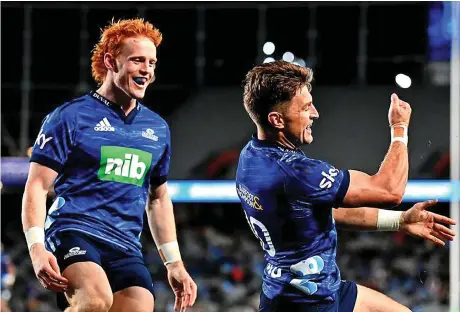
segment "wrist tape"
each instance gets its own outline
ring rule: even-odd
[[[380,209],[378,210],[377,229],[379,231],[398,231],[400,227],[400,216],[402,215],[402,211],[396,211]]]
[[[172,241],[174,242],[169,242],[161,245],[158,248],[160,256],[165,265],[182,260],[180,252],[178,242],[176,241]]]
[[[404,143],[407,147],[408,143],[408,129],[406,125],[400,124],[394,124],[396,125],[391,125],[391,141],[392,143],[396,141],[397,141]],[[394,130],[395,127],[399,127],[404,129],[403,137],[398,137],[400,136],[395,137]]]
[[[35,226],[30,228],[25,232],[25,235],[29,251],[34,244],[39,243],[43,244],[44,246],[44,242],[45,236],[44,229],[40,227]]]

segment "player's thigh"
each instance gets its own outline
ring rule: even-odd
[[[69,286],[66,295],[68,301],[71,307],[78,307],[87,308],[92,307],[100,309],[102,311],[108,311],[112,305],[113,299],[113,294],[107,277],[101,266],[96,263],[89,261],[84,262],[77,262],[70,265],[63,271],[62,275],[68,280]]]
[[[82,309],[88,309],[92,308],[108,312],[113,300],[111,287],[106,274],[101,266],[101,251],[98,245],[90,238],[86,236],[71,232],[62,232],[55,240],[53,254],[55,255],[63,276],[69,281],[68,291],[64,295],[60,293],[57,294],[58,305],[63,311],[68,305]],[[59,244],[55,243],[59,240]]]
[[[357,284],[357,297],[355,305],[353,312],[409,312],[411,310],[392,299],[385,295],[381,293],[366,287]]]
[[[152,312],[154,304],[153,289],[153,284],[151,276],[141,256],[137,255],[123,254],[125,255],[111,258],[111,260],[105,267],[108,279],[114,294],[114,300],[112,312],[114,311],[121,312],[125,311],[142,312]]]
[[[137,286],[134,286],[118,291],[113,294],[113,303],[110,312],[153,312],[154,308],[154,298],[152,294],[149,290],[142,287]]]

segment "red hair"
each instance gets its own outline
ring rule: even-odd
[[[116,58],[121,52],[123,41],[128,38],[137,37],[148,37],[154,44],[157,48],[159,46],[162,40],[162,33],[150,23],[141,18],[137,18],[135,19],[130,19],[120,20],[116,22],[112,19],[111,23],[103,29],[101,29],[101,36],[99,41],[95,46],[92,52],[91,62],[92,76],[98,84],[102,84],[104,81],[107,73],[107,69],[104,63],[104,57],[105,53],[110,53]]]

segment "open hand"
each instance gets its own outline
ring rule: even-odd
[[[171,287],[175,294],[175,300],[174,311],[179,311],[180,306],[180,312],[186,311],[187,307],[193,306],[197,296],[197,286],[186,270],[184,266],[182,261],[177,261],[179,262],[174,262],[167,265],[168,273],[168,279]]]
[[[452,230],[441,223],[449,225],[455,225],[456,221],[452,219],[432,212],[426,211],[427,208],[433,206],[437,203],[437,200],[427,200],[429,201],[420,202],[416,204],[402,214],[400,221],[400,231],[405,232],[413,236],[422,238],[430,241],[438,245],[445,246],[445,240],[452,241],[456,233]]]

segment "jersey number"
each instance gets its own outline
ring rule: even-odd
[[[247,216],[246,212],[244,212],[247,220],[251,229],[254,234],[260,241],[261,247],[262,245],[263,250],[267,251],[268,254],[273,257],[276,253],[276,251],[269,233],[267,229],[264,224],[253,217],[251,216]],[[256,226],[261,230],[263,234],[263,238],[259,236],[255,228],[255,226]]]

